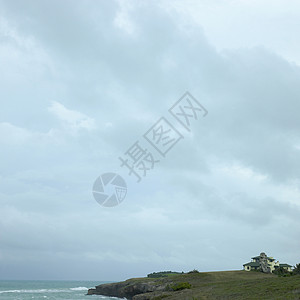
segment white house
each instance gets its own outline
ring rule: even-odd
[[[270,271],[273,272],[277,268],[281,267],[290,272],[292,272],[292,266],[288,264],[281,264],[272,257],[267,257],[268,266],[270,267]],[[260,256],[256,256],[251,258],[251,262],[245,263],[243,266],[245,271],[257,270],[260,269]]]

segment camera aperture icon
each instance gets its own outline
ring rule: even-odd
[[[125,198],[127,193],[127,187],[126,183],[123,178],[119,175],[115,173],[104,173],[95,180],[93,187],[93,195],[96,201],[101,205],[105,207],[111,207],[116,206],[122,202]]]

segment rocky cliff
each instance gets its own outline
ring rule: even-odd
[[[169,289],[167,283],[150,281],[146,279],[130,279],[123,282],[104,284],[95,287],[95,289],[88,289],[88,295],[93,295],[93,294],[123,298],[135,300],[145,300],[150,299],[159,294],[160,295],[165,291]]]

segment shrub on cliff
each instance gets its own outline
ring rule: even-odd
[[[294,267],[293,274],[296,275],[300,275],[300,263],[298,264]]]
[[[186,289],[190,289],[191,288],[191,284],[187,282],[180,282],[182,283],[173,284],[175,285],[171,286],[172,290],[175,291]]]
[[[283,276],[284,277],[289,276],[291,275],[289,271],[288,271],[282,267],[278,267],[280,268],[276,268],[273,272],[273,274],[275,274],[279,276]]]

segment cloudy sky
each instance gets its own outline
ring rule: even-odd
[[[186,271],[194,269],[205,271],[239,269],[252,257],[263,251],[281,261],[294,265],[300,262],[300,179],[300,117],[300,3],[293,0],[185,0],[139,1],[45,0],[0,0],[0,156],[0,279],[70,279],[121,280],[163,270]],[[128,184],[127,198],[119,205],[111,208],[100,206],[92,196],[92,187],[96,177],[107,172],[119,173]],[[164,158],[158,156],[142,135],[163,115],[185,136]],[[137,139],[160,160],[140,183],[121,165],[119,159]],[[168,110],[188,90],[208,111],[208,115],[193,121],[190,133],[173,120]]]

